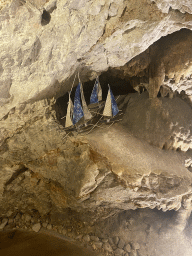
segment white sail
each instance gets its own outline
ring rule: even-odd
[[[81,85],[80,89],[81,93],[81,96],[82,106],[84,114],[84,119],[87,120],[91,119],[92,117],[92,116],[87,106],[84,96],[82,84]]]
[[[102,90],[99,80],[98,81],[98,101],[102,101]]]
[[[103,113],[103,116],[112,117],[112,110],[111,97],[110,88],[109,88],[107,97]]]
[[[66,119],[65,126],[66,128],[72,126],[73,125],[72,118],[73,109],[73,105],[72,101],[70,97],[70,92],[69,94],[69,99],[67,111]]]

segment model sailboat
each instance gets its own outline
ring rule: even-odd
[[[103,114],[103,116],[107,117],[112,118],[118,114],[119,112],[119,111],[116,101],[109,85],[108,84],[109,88],[108,93],[104,109]]]
[[[101,116],[99,119],[93,126],[87,134],[91,132],[95,127],[99,127],[98,124],[105,122],[109,123],[112,118],[116,116],[119,112],[116,101],[112,92],[109,85],[109,88],[108,93],[105,105],[103,112],[103,114],[98,113],[98,115],[102,115]],[[109,127],[113,124],[114,124],[115,120],[114,120],[113,120],[111,125]],[[104,120],[102,121],[102,119],[104,116]],[[116,120],[116,121],[120,121],[118,120]]]
[[[81,84],[79,83],[76,89],[74,101],[73,119],[73,125],[75,125],[84,115],[83,110],[81,104]]]
[[[71,99],[71,90],[69,93],[69,100],[67,110],[66,120],[65,124],[65,128],[76,128],[78,129],[83,126],[87,126],[87,122],[93,118],[94,117],[102,116],[103,117],[107,118],[107,122],[108,122],[119,113],[119,110],[116,101],[112,92],[110,86],[109,87],[108,93],[103,112],[103,114],[102,115],[100,111],[94,112],[96,113],[93,117],[89,109],[85,100],[83,89],[83,87],[79,78],[79,82],[76,89],[75,93],[74,102],[74,106]],[[90,107],[92,103],[93,104],[93,108],[95,108],[95,102],[98,108],[98,103],[102,100],[102,90],[98,79],[97,77],[90,99]],[[81,125],[77,124],[81,119],[83,122],[83,125],[81,122]],[[100,110],[102,106],[102,105],[99,106]]]
[[[67,111],[66,119],[65,128],[72,126],[79,122],[83,117],[85,121],[89,120],[93,117],[92,116],[87,106],[84,96],[83,88],[81,83],[79,81],[79,83],[76,89],[75,94],[74,103],[74,107],[69,93],[69,101]]]

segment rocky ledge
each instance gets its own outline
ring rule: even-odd
[[[175,122],[177,112],[173,113],[172,109],[167,108],[167,103],[163,100],[158,100],[161,104],[161,108],[156,108],[147,97],[147,92],[141,95],[135,94],[123,97],[121,105],[124,110],[123,120],[111,125],[104,124],[89,131],[80,133],[74,132],[67,134],[62,126],[57,120],[55,111],[51,106],[55,103],[51,101],[40,101],[30,105],[26,104],[10,113],[1,123],[5,131],[1,146],[1,173],[2,177],[1,188],[1,213],[14,209],[36,210],[42,215],[50,214],[56,210],[61,213],[68,208],[78,211],[90,211],[95,212],[95,217],[99,218],[108,212],[144,208],[168,210],[178,210],[186,207],[191,200],[191,188],[192,174],[185,165],[186,161],[190,159],[190,151],[186,152],[170,151],[151,145],[147,142],[136,137],[141,137],[140,130],[143,126],[150,126],[150,130],[157,129],[157,123],[146,119],[151,115],[158,117],[159,125],[167,119],[170,123]],[[129,102],[140,104],[146,109],[145,118],[141,121],[137,118],[139,124],[134,137],[127,124],[130,110]],[[174,102],[187,109],[187,104],[178,98]],[[171,127],[168,132],[174,134],[175,130],[179,127],[181,121],[178,118],[178,127]],[[149,103],[144,107],[141,97],[145,98]],[[188,116],[182,121],[189,125]],[[172,115],[164,116],[165,108],[168,114],[172,111]],[[159,139],[152,136],[154,145]],[[166,139],[167,131],[164,131],[164,139]],[[16,119],[22,120],[19,124]],[[130,123],[136,121],[132,119]],[[19,125],[9,125],[15,123]],[[189,106],[189,115],[191,110]]]

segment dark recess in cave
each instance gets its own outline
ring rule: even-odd
[[[41,22],[42,27],[43,26],[47,25],[50,21],[51,20],[51,16],[50,13],[45,10],[43,10]]]
[[[149,83],[149,76],[155,77],[157,70],[157,63],[159,63],[162,58],[162,54],[166,51],[171,52],[172,47],[178,47],[180,42],[185,42],[189,36],[189,39],[192,32],[187,29],[181,29],[181,30],[161,38],[156,42],[152,45],[145,51],[136,56],[121,68],[111,68],[107,71],[102,73],[99,78],[103,92],[103,101],[105,101],[107,96],[108,88],[108,83],[113,91],[114,96],[122,95],[126,95],[130,93],[142,93],[147,90],[144,85]],[[54,108],[56,109],[57,118],[62,125],[66,124],[65,123],[65,119],[60,119],[67,114],[66,113],[68,100],[68,92],[63,97],[58,98]],[[91,81],[88,81],[83,84],[85,99],[88,105],[90,97],[95,81],[95,80]],[[174,96],[180,97],[191,105],[190,101],[185,93],[180,93],[174,92]],[[165,97],[169,98],[169,93],[162,95],[159,90],[157,94],[157,98]],[[174,54],[170,56],[170,61],[175,60],[178,56]],[[73,102],[74,96],[77,82],[74,87],[71,96]],[[170,83],[175,83],[175,78],[170,79]],[[169,79],[166,75],[164,82],[167,82]],[[167,61],[168,56],[164,57],[163,61]],[[152,69],[154,72],[153,74],[148,71]],[[163,149],[166,149],[166,144]],[[184,53],[180,53],[181,57],[182,55]],[[155,61],[159,59],[159,62]],[[134,87],[137,91],[133,89]]]

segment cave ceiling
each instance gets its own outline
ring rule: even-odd
[[[1,64],[0,69],[1,99],[0,115],[1,119],[12,108],[22,102],[46,98],[59,97],[69,90],[75,74],[79,71],[83,82],[94,79],[99,74],[111,68],[122,67],[132,59],[148,49],[151,45],[162,37],[184,28],[191,29],[191,5],[190,1],[154,1],[147,0],[137,1],[106,1],[102,0],[96,1],[36,1],[19,1],[15,0],[11,2],[7,1],[3,2],[1,11],[0,26],[1,51],[0,56]],[[176,71],[172,70],[167,66],[171,78]],[[181,74],[176,74],[178,80]],[[155,66],[155,71],[159,68]],[[143,63],[142,67],[147,64]]]

